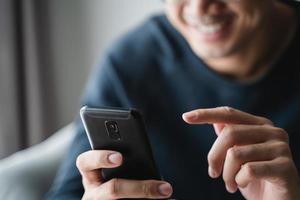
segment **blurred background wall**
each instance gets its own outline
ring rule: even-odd
[[[1,0],[0,5],[0,83],[0,159],[16,151],[42,141],[59,128],[71,122],[77,114],[79,109],[79,100],[91,69],[99,60],[104,49],[115,39],[150,15],[162,11],[162,4],[160,0],[132,0],[128,1],[120,0],[27,0],[21,1]]]
[[[113,40],[124,32],[143,20],[148,15],[159,10],[162,5],[160,0],[131,0],[127,1],[123,0],[48,0],[49,6],[51,47],[51,51],[53,63],[54,75],[54,87],[57,89],[58,101],[57,109],[63,111],[58,114],[60,126],[68,123],[77,112],[78,108],[77,103],[90,69],[93,66],[98,62],[102,52]]]

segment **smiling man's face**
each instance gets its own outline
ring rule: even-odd
[[[270,18],[270,14],[275,0],[222,0],[167,0],[166,5],[166,13],[170,21],[173,25],[183,36],[197,55],[204,59],[210,59],[221,58],[233,55],[250,45],[250,40],[259,35],[265,24]]]

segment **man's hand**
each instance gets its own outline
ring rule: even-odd
[[[77,161],[77,166],[82,176],[82,180],[85,191],[84,195],[82,199],[85,200],[94,199],[109,200],[125,198],[141,198],[158,199],[167,198],[171,196],[172,192],[172,188],[170,184],[162,181],[152,180],[138,181],[134,180],[114,179],[103,183],[101,175],[101,168],[113,168],[117,167],[121,165],[123,159],[121,154],[117,152],[100,150],[98,151],[89,151],[82,154],[78,156]]]
[[[292,157],[288,142],[288,135],[283,129],[275,127],[271,121],[265,118],[251,115],[229,107],[220,107],[209,109],[199,109],[183,114],[183,118],[187,123],[194,124],[212,124],[218,137],[212,147],[208,155],[208,162],[209,166],[208,173],[213,178],[218,178],[222,173],[227,190],[233,194],[238,188],[247,200],[291,200],[300,199],[300,187],[298,174],[294,163]]]

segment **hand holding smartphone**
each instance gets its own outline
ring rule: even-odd
[[[107,181],[111,179],[116,178],[139,180],[149,180],[151,179],[160,180],[161,178],[155,164],[150,144],[147,135],[144,123],[141,115],[137,110],[107,109],[100,109],[84,107],[80,110],[80,115],[83,123],[92,149],[95,150],[110,150],[120,152],[123,157],[123,161],[122,165],[116,168],[108,169],[102,169],[103,180]]]

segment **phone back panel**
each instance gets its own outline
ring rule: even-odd
[[[150,144],[147,136],[146,131],[142,117],[138,111],[134,110],[97,109],[85,107],[81,109],[81,117],[85,127],[92,149],[97,150],[111,150],[120,152],[123,156],[123,164],[119,167],[111,169],[103,169],[102,174],[105,181],[115,178],[133,179],[137,180],[160,179],[160,176],[154,162],[153,156]],[[110,125],[113,131],[117,131],[119,135],[116,137],[109,134]]]

